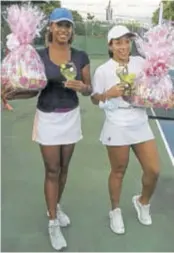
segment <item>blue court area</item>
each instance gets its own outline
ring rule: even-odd
[[[161,126],[161,127],[163,131],[168,144],[172,153],[172,154],[174,158],[174,121],[165,121],[161,120],[159,121]]]
[[[172,118],[173,118],[173,120],[170,121],[166,120],[159,120],[159,121],[161,128],[161,129],[164,134],[164,136],[166,140],[169,150],[170,150],[173,157],[173,159],[174,161],[174,109],[173,109],[168,112],[166,112],[166,116],[168,116]],[[173,86],[174,84],[174,70],[170,70],[170,72],[169,72],[171,76],[173,81]]]

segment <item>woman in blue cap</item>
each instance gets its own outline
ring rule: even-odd
[[[44,188],[46,201],[48,210],[49,222],[48,229],[51,242],[54,249],[59,250],[67,246],[65,239],[62,234],[60,227],[64,227],[70,224],[70,218],[64,213],[60,207],[60,201],[66,182],[69,164],[75,147],[75,144],[82,139],[81,124],[79,101],[77,94],[78,92],[84,95],[90,95],[91,91],[90,69],[88,55],[84,52],[71,47],[72,39],[73,41],[74,25],[72,14],[70,11],[64,8],[55,8],[50,16],[49,35],[49,42],[48,47],[39,52],[45,66],[45,69],[48,81],[46,88],[40,93],[38,100],[33,132],[33,140],[40,144],[40,148],[45,167],[45,181]],[[66,63],[73,63],[70,67],[70,74],[74,73],[74,81],[72,77],[68,82],[62,70],[66,71]]]

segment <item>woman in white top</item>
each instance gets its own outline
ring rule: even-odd
[[[126,231],[125,230],[121,211],[119,204],[122,182],[129,160],[130,147],[132,149],[139,161],[143,169],[142,186],[142,190],[141,194],[134,196],[132,200],[140,222],[145,225],[152,225],[152,220],[150,214],[150,206],[149,202],[155,188],[159,173],[159,162],[157,148],[155,142],[154,137],[148,122],[148,118],[145,109],[134,108],[122,98],[124,92],[123,85],[120,84],[120,80],[116,73],[116,70],[119,65],[127,65],[129,73],[133,73],[137,75],[141,70],[143,65],[143,58],[136,56],[130,56],[131,46],[131,39],[134,35],[125,26],[115,26],[108,32],[108,43],[110,59],[96,69],[93,80],[93,89],[92,102],[104,109],[106,117],[100,138],[102,144],[106,146],[111,167],[111,171],[109,177],[109,190],[112,209],[109,214],[110,220],[110,227],[115,233],[122,234]]]

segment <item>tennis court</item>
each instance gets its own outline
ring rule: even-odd
[[[174,164],[174,125],[174,109],[167,110],[157,109],[149,113],[149,115],[153,113],[153,115],[155,115],[159,117],[161,117],[162,118],[156,121],[156,122],[165,146],[171,161],[174,167]],[[169,73],[173,81],[173,86],[174,84],[174,69],[170,69]],[[163,118],[164,120],[161,119]],[[164,119],[166,118],[167,120]]]
[[[116,235],[110,231],[109,226],[108,213],[110,206],[107,188],[107,180],[109,172],[109,166],[105,150],[101,145],[98,140],[103,118],[103,112],[96,107],[92,105],[89,98],[80,96],[84,138],[77,146],[71,164],[68,182],[62,203],[64,208],[71,218],[72,224],[69,228],[62,229],[69,245],[65,252],[149,252],[170,252],[174,251],[173,231],[174,209],[174,170],[155,121],[151,121],[152,128],[156,136],[161,162],[161,175],[157,189],[153,199],[152,211],[153,217],[153,225],[150,227],[145,227],[138,223],[131,201],[132,196],[140,191],[140,183],[141,169],[135,157],[131,154],[130,164],[125,178],[121,202],[127,233],[122,236]],[[2,227],[2,252],[54,252],[50,245],[47,233],[47,221],[43,190],[44,170],[38,147],[36,144],[31,141],[31,133],[36,103],[36,99],[32,99],[25,101],[15,101],[11,103],[14,107],[14,112],[2,111],[2,221],[1,219]],[[96,58],[92,60],[92,70],[104,60]]]

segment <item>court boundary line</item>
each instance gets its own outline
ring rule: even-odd
[[[162,139],[167,152],[173,166],[174,168],[174,157],[171,150],[166,138],[163,130],[158,119],[155,120],[155,121],[158,129],[160,133]],[[153,116],[156,116],[155,111],[154,112],[153,108],[151,108],[151,113],[152,111]]]

